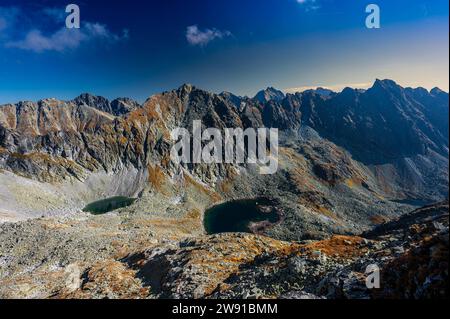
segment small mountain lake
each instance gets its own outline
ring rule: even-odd
[[[87,212],[91,213],[95,215],[99,215],[107,213],[115,210],[121,208],[129,206],[134,203],[136,199],[122,196],[116,196],[114,197],[108,198],[93,202],[87,205],[83,210],[83,212]]]
[[[207,210],[204,217],[204,225],[205,229],[208,234],[213,234],[233,232],[258,233],[262,233],[267,228],[279,222],[283,215],[273,206],[273,202],[267,199],[250,199],[248,200],[239,200],[227,202],[213,207]]]

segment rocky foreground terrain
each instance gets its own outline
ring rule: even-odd
[[[324,89],[286,95],[272,88],[260,92],[253,98],[235,96],[231,93],[213,94],[189,85],[150,97],[143,105],[126,98],[109,101],[105,98],[84,94],[71,101],[51,99],[0,106],[0,297],[7,298],[256,298],[423,298],[448,296],[448,180],[448,94],[436,88],[432,90],[404,88],[389,80],[377,81],[366,91],[348,88],[339,94]],[[192,128],[192,120],[201,120],[204,127],[226,128],[273,127],[280,130],[279,169],[274,175],[260,175],[256,165],[216,164],[177,165],[170,160],[171,130],[177,127]],[[213,206],[233,199],[270,198],[284,214],[280,222],[265,229],[262,236],[247,234],[226,234],[207,236],[203,222],[205,211]],[[136,197],[133,205],[102,215],[94,215],[81,211],[88,203],[113,196]],[[382,271],[382,289],[367,291],[364,282],[364,269],[369,264],[378,264]]]
[[[338,298],[358,299],[381,298],[448,298],[449,238],[449,207],[447,202],[419,209],[396,220],[379,226],[373,230],[358,236],[337,235],[321,241],[285,242],[248,234],[227,234],[197,237],[179,241],[167,240],[160,244],[156,241],[144,244],[132,253],[125,253],[103,258],[94,263],[76,262],[66,265],[40,266],[36,270],[3,277],[0,281],[0,297],[7,298],[245,298],[333,299]],[[380,289],[367,289],[365,271],[369,265],[378,265],[380,272]],[[30,251],[30,258],[34,257]]]

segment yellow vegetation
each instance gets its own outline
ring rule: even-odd
[[[191,219],[197,219],[201,218],[201,212],[197,209],[193,209],[191,210],[186,214],[186,218]]]
[[[153,166],[151,164],[149,165],[148,166],[148,171],[149,175],[148,178],[149,183],[153,186],[155,190],[161,191],[163,185],[165,181],[165,176],[161,168],[157,165]]]
[[[377,225],[385,223],[388,220],[384,217],[379,215],[373,215],[375,216],[371,216],[370,219],[372,223]]]
[[[345,184],[350,188],[352,188],[356,186],[361,186],[362,182],[362,180],[356,177],[353,177],[345,180]]]
[[[307,252],[311,253],[314,251],[319,251],[324,254],[330,256],[334,256],[347,259],[352,258],[358,257],[364,254],[368,249],[361,245],[363,242],[363,238],[355,236],[333,236],[332,238],[303,246],[303,248],[307,250]]]
[[[122,145],[126,145],[128,141],[126,137],[122,135],[122,136],[119,137],[119,143]]]
[[[186,183],[186,186],[193,186],[197,191],[206,195],[211,198],[212,202],[217,202],[221,200],[221,196],[217,193],[208,189],[207,187],[196,181],[190,176],[187,174],[184,175]]]
[[[167,168],[169,167],[171,160],[170,155],[169,153],[165,153],[162,158],[161,163],[162,167]]]
[[[323,215],[334,220],[337,220],[337,218],[336,214],[329,209],[325,207],[321,206],[319,206],[318,209],[319,212]]]

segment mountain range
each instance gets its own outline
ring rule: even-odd
[[[52,268],[79,267],[84,274],[94,276],[92,265],[114,259],[114,263],[102,265],[121,272],[134,263],[133,252],[152,265],[176,265],[175,251],[201,246],[213,255],[221,241],[229,241],[238,246],[250,243],[270,255],[287,243],[314,241],[320,246],[333,235],[348,236],[353,244],[356,237],[421,206],[448,200],[449,116],[448,94],[439,89],[404,88],[390,80],[378,80],[367,90],[345,88],[341,93],[319,88],[289,95],[270,87],[252,97],[241,97],[228,92],[216,94],[188,85],[150,97],[142,104],[128,98],[112,100],[84,93],[70,102],[51,99],[0,106],[0,224],[0,282],[4,288],[0,293],[6,296],[49,296],[47,288],[36,288],[35,295],[24,292],[6,279],[17,276],[35,288],[50,274],[60,276]],[[193,120],[201,120],[205,128],[278,128],[280,133],[279,169],[275,175],[261,176],[254,164],[175,164],[170,159],[171,140],[170,131],[177,127],[192,129]],[[204,214],[207,209],[230,200],[270,198],[281,217],[278,223],[262,228],[256,236],[228,235],[224,237],[205,237]],[[89,203],[114,196],[126,196],[137,199],[129,206],[103,215],[95,216],[81,210]],[[160,259],[143,254],[142,247],[158,247],[162,242],[166,251]],[[148,286],[155,286],[144,270],[132,280],[148,280]],[[166,286],[154,295],[174,297]],[[186,296],[192,297],[197,286],[190,288],[186,278]],[[66,297],[80,296],[81,291],[63,292]],[[227,293],[207,290],[219,297]],[[442,205],[430,211],[442,211]]]

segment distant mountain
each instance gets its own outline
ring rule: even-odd
[[[118,115],[118,116],[126,114],[140,107],[140,104],[134,100],[129,98],[118,98],[110,102],[112,112],[114,115]]]
[[[88,93],[83,93],[74,99],[75,104],[79,106],[86,106],[98,109],[99,110],[112,114],[112,109],[110,103],[106,98],[99,96],[92,95]]]
[[[256,100],[262,103],[265,103],[270,101],[274,101],[278,102],[284,99],[285,96],[284,93],[272,87],[269,87],[266,89],[258,92],[254,98]]]
[[[321,96],[325,97],[329,97],[336,94],[335,92],[329,89],[324,88],[320,87],[319,88],[308,90],[307,90],[301,93],[308,93],[312,92]]]
[[[377,80],[371,89],[364,91],[348,88],[337,94],[325,97],[311,90],[302,93],[290,94],[280,101],[270,100],[259,107],[264,115],[264,124],[292,130],[296,130],[303,124],[312,127],[324,137],[349,150],[355,158],[366,163],[384,163],[397,159],[433,151],[444,156],[448,156],[449,140],[448,133],[449,121],[448,94],[437,89],[430,92],[422,88],[415,89],[403,88],[390,80]]]
[[[276,127],[284,131],[296,132],[303,124],[311,127],[324,137],[348,150],[357,159],[367,164],[381,164],[397,159],[420,154],[424,155],[431,151],[444,156],[448,156],[449,148],[448,94],[436,88],[430,92],[422,88],[403,88],[390,80],[377,80],[371,88],[365,91],[346,88],[340,93],[334,93],[325,89],[310,90],[300,93],[284,95],[281,91],[271,88],[261,91],[252,99],[239,97],[229,92],[224,92],[219,95],[204,92],[188,85],[182,87],[178,90],[189,95],[191,100],[194,96],[207,95],[211,101],[202,103],[194,99],[188,112],[196,110],[196,114],[207,112],[211,102],[219,121],[214,120],[213,126],[229,119],[231,114],[237,119],[233,123],[243,122],[245,126],[257,126]],[[110,120],[107,115],[98,114],[92,110],[98,110],[116,116],[122,116],[143,108],[136,102],[127,98],[121,98],[110,102],[105,98],[88,94],[83,94],[71,101],[44,100],[37,103],[23,102],[13,105],[0,106],[0,124],[4,128],[43,135],[50,130],[79,130],[94,124],[99,125]],[[53,108],[57,105],[65,106],[62,110],[67,111],[67,115]]]
[[[244,98],[233,94],[234,93],[227,92],[225,91],[219,94],[219,96],[220,96],[229,102],[237,108],[240,108],[241,106],[242,101],[243,103]]]
[[[120,98],[116,99],[111,102],[107,99],[103,97],[99,96],[92,95],[88,93],[84,93],[74,99],[73,101],[76,105],[81,106],[86,106],[98,109],[98,110],[112,114],[118,116],[123,115],[139,107],[139,103],[129,98]]]

